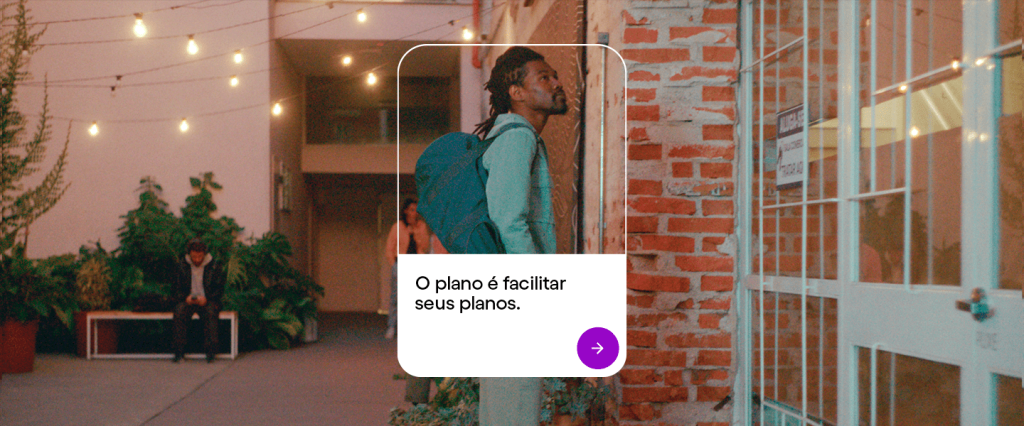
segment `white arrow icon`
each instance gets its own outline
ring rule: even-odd
[[[596,354],[600,354],[600,353],[603,349],[603,348],[598,341],[597,346],[598,347],[593,347],[590,349],[597,350]]]

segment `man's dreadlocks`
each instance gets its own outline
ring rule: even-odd
[[[508,92],[511,85],[521,86],[527,74],[526,63],[537,60],[544,60],[544,56],[526,47],[514,46],[497,58],[496,63],[491,73],[490,79],[483,87],[490,92],[490,115],[488,119],[478,124],[474,133],[483,138],[491,131],[498,115],[510,112],[511,100]]]

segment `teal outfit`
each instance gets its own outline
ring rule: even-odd
[[[551,196],[551,180],[548,165],[547,152],[543,141],[527,120],[518,114],[506,113],[498,116],[492,129],[487,136],[491,137],[501,128],[510,123],[522,123],[529,127],[508,130],[496,139],[482,157],[482,164],[488,173],[486,188],[489,215],[497,227],[507,253],[520,254],[541,254],[556,253],[556,243]]]

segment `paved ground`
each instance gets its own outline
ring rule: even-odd
[[[0,382],[0,425],[324,425],[385,425],[390,407],[403,406],[404,382],[393,380],[393,375],[402,372],[397,362],[395,342],[383,340],[385,318],[374,314],[321,315],[320,341],[287,351],[261,351],[245,353],[235,360],[218,360],[210,365],[199,359],[176,364],[166,360],[86,360],[65,354],[42,354],[37,357],[34,373],[5,374]]]

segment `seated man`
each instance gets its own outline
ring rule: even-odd
[[[178,301],[173,314],[173,330],[174,362],[178,362],[183,358],[186,344],[186,327],[193,314],[197,312],[204,327],[204,344],[207,361],[212,363],[218,349],[218,323],[224,286],[224,277],[219,264],[208,252],[206,244],[196,237],[187,244],[187,254],[179,266],[178,280],[174,283],[173,298]]]

